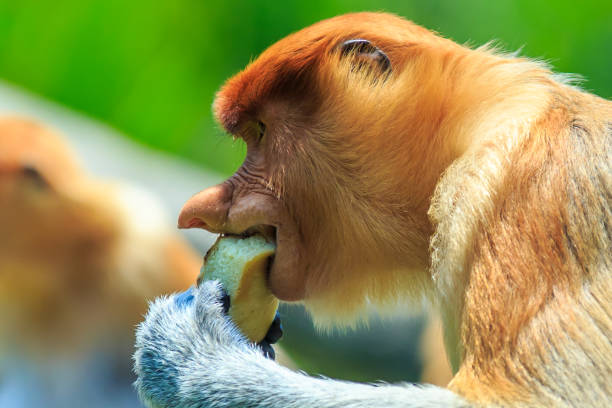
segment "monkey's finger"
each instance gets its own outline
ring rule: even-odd
[[[231,304],[230,296],[224,288],[222,288],[222,295],[221,302],[223,307],[223,311],[226,315],[227,314],[230,308]]]
[[[271,345],[265,340],[263,340],[263,341],[257,344],[257,347],[261,349],[265,357],[271,360],[275,360],[275,352]]]
[[[175,303],[179,308],[183,308],[188,306],[192,304],[193,300],[194,300],[193,287],[190,287],[189,289],[184,292],[177,294],[174,299]]]
[[[178,294],[175,298],[175,304],[179,307],[186,307],[190,305],[193,301],[195,297],[193,291],[194,287],[190,287],[189,289],[184,292]],[[222,288],[221,290],[222,296],[220,300],[223,308],[223,312],[227,314],[229,310],[230,306],[230,298],[226,290]]]
[[[223,288],[219,281],[204,281],[198,286],[193,288],[195,307],[196,319],[202,323],[206,321],[223,320],[227,320],[227,312],[229,309],[230,301],[226,291]]]
[[[281,338],[283,334],[283,330],[281,320],[278,312],[277,312],[273,321],[264,339],[268,344],[274,344]]]

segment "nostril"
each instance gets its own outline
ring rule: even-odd
[[[179,223],[178,227],[181,229],[200,228],[207,229],[208,226],[202,219],[195,217],[188,221],[190,222],[185,224]]]

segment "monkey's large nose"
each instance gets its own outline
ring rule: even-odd
[[[232,191],[232,186],[228,183],[224,183],[208,188],[196,194],[185,203],[179,215],[178,224],[178,228],[202,228],[214,232],[223,232],[223,227],[226,222],[231,203]]]

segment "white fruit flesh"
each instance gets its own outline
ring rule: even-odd
[[[220,237],[206,255],[199,280],[219,280],[229,295],[230,299],[229,315],[247,338],[254,342],[260,342],[265,336],[274,318],[278,305],[278,301],[267,288],[266,278],[269,259],[274,253],[275,245],[259,235],[255,235],[248,237],[228,236]]]

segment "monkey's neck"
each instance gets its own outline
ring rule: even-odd
[[[459,80],[457,86],[449,96],[450,107],[447,114],[457,120],[451,125],[441,127],[438,136],[449,143],[447,162],[431,196],[431,204],[428,214],[435,230],[431,238],[431,270],[445,325],[446,346],[454,372],[458,369],[463,351],[461,347],[460,321],[464,308],[464,296],[470,277],[474,240],[494,210],[497,193],[502,189],[509,175],[509,158],[529,136],[531,127],[550,108],[551,90],[556,87],[545,68],[533,62],[522,60],[507,60],[476,52],[473,58],[482,58],[482,64],[470,63]]]

